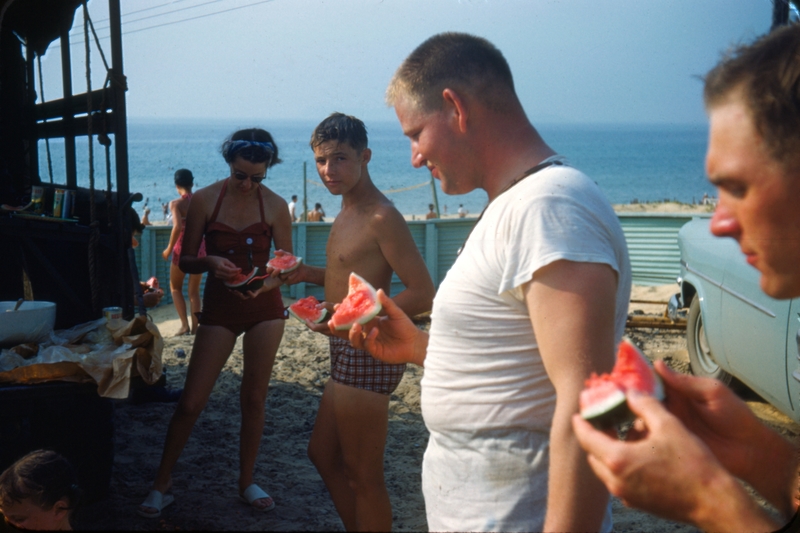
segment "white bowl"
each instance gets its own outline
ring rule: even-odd
[[[53,329],[56,317],[56,304],[52,302],[38,301],[24,301],[15,312],[16,301],[11,302],[5,301],[0,303],[0,345],[12,346],[28,342],[34,342],[43,338]]]

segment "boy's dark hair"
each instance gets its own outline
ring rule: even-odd
[[[770,156],[778,162],[787,170],[794,171],[800,168],[800,71],[800,26],[796,23],[775,30],[749,45],[740,46],[727,53],[720,62],[705,77],[704,97],[706,108],[710,110],[719,105],[726,103],[731,96],[739,93],[749,112],[757,133],[763,140]]]
[[[310,140],[310,145],[313,150],[323,143],[330,141],[335,141],[348,144],[359,153],[368,147],[367,131],[363,122],[356,117],[337,112],[334,112],[320,123],[315,129]]]
[[[37,450],[26,455],[7,468],[0,476],[0,506],[5,507],[10,501],[19,502],[29,498],[36,506],[48,511],[59,501],[66,498],[68,505],[68,509],[74,509],[79,503],[82,493],[77,484],[77,476],[71,464],[62,456],[54,451],[44,450]]]
[[[236,131],[225,141],[221,147],[221,151],[226,163],[232,163],[238,156],[252,163],[258,163],[267,162],[267,169],[283,161],[278,157],[278,148],[272,136],[268,131],[258,128],[250,128]]]

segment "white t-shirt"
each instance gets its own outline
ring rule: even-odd
[[[433,305],[431,328],[421,387],[421,411],[431,435],[423,466],[423,484],[430,528],[524,530],[542,526],[546,501],[549,433],[557,397],[541,360],[522,289],[537,270],[557,260],[608,264],[618,273],[614,337],[619,341],[624,332],[630,294],[631,273],[626,243],[618,218],[597,185],[581,172],[568,166],[551,166],[529,176],[495,199],[487,208],[437,292]],[[517,457],[504,449],[509,447],[528,459],[514,459],[515,466],[502,475],[498,465]],[[610,513],[601,529],[611,529]]]
[[[296,212],[295,214],[296,206],[296,202],[294,201],[290,201],[288,205],[289,213],[293,220],[296,218]]]
[[[555,401],[555,392],[541,360],[521,287],[531,280],[535,271],[557,260],[604,263],[610,265],[618,274],[615,323],[617,341],[623,336],[629,301],[631,275],[625,239],[617,217],[597,185],[581,172],[568,166],[550,166],[524,179],[492,202],[474,229],[461,253],[441,284],[433,303],[431,328],[422,383],[422,413],[430,430],[466,430],[516,427],[549,432]]]

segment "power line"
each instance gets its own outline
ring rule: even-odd
[[[188,10],[223,1],[224,0],[210,0],[205,2],[161,13],[148,15],[137,19],[129,20],[124,20],[124,18],[136,12],[130,13],[123,15],[123,25],[128,24],[172,14],[175,13]],[[109,24],[98,29],[104,29],[111,28]],[[111,19],[103,19],[107,21]],[[144,11],[142,9],[138,12]]]
[[[261,1],[243,6],[239,6],[211,13],[179,20],[151,26],[144,28],[123,32],[123,34],[129,34],[156,28],[180,23],[207,17],[223,13],[229,12],[254,6],[274,1],[275,0],[261,0]]]
[[[208,17],[237,10],[243,9],[270,2],[275,0],[262,0],[245,5],[233,7],[213,12],[163,23],[132,30],[124,31],[122,33],[123,35],[127,35],[156,28],[177,24],[190,21]],[[83,43],[83,41],[71,41],[69,45],[79,45]],[[60,42],[53,44],[53,48],[60,47]],[[197,6],[192,6],[183,9],[189,9]],[[216,2],[221,0],[212,0]]]

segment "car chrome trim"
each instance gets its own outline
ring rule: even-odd
[[[725,286],[720,282],[718,282],[688,265],[684,260],[681,260],[681,264],[690,272],[694,274],[718,288],[726,292],[745,303],[762,312],[771,318],[776,318],[776,314],[770,310],[737,292]]]

